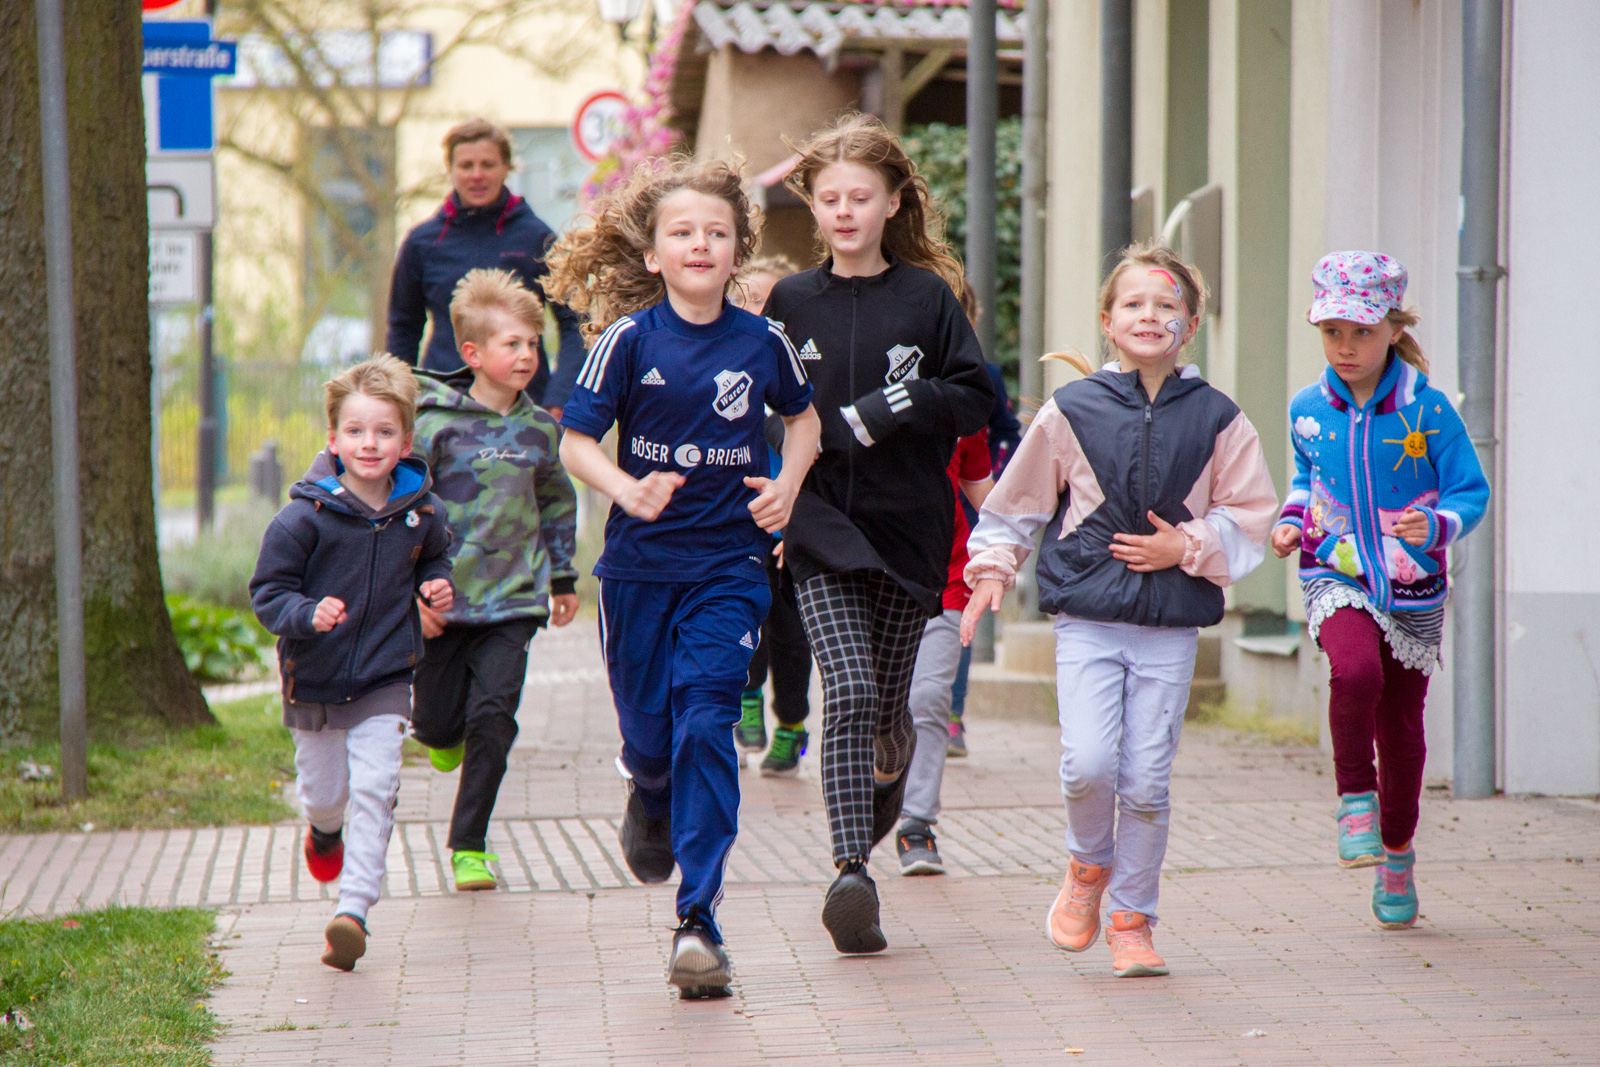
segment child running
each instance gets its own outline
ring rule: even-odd
[[[837,876],[827,895],[821,918],[840,953],[870,953],[885,949],[876,885],[864,869],[873,847],[897,825],[915,739],[907,698],[924,624],[940,612],[953,536],[954,497],[945,472],[958,438],[983,428],[994,400],[981,349],[956,295],[963,283],[961,266],[945,243],[926,185],[895,136],[876,120],[849,114],[802,146],[787,185],[809,204],[828,256],[822,265],[776,283],[765,309],[799,345],[815,384],[823,445],[785,531],[785,565],[791,569],[824,690],[822,777]]]
[[[310,823],[303,854],[318,882],[340,881],[336,913],[326,928],[323,964],[349,972],[366,952],[368,911],[379,897],[399,780],[402,744],[411,712],[413,671],[424,650],[416,597],[444,613],[452,607],[448,532],[428,469],[421,459],[410,458],[418,388],[409,367],[387,354],[351,367],[326,384],[328,444],[290,491],[290,501],[268,526],[250,587],[252,606],[263,626],[278,636],[284,723],[294,739],[298,797]]]
[[[1169,779],[1186,708],[1199,628],[1222,620],[1225,588],[1259,566],[1278,503],[1255,429],[1235,403],[1178,360],[1200,324],[1204,298],[1200,275],[1166,248],[1136,245],[1126,250],[1099,293],[1100,324],[1114,362],[1057,390],[1042,406],[981,512],[965,574],[974,592],[962,619],[962,639],[969,642],[981,612],[996,609],[1044,527],[1036,570],[1041,611],[1056,615],[1058,700],[1063,751],[1060,774],[1067,812],[1068,874],[1048,913],[1045,931],[1055,945],[1070,952],[1087,950],[1099,934],[1101,894],[1110,895],[1108,938],[1116,977],[1166,975],[1169,969],[1154,949],[1152,936],[1170,813]]]
[[[457,595],[449,615],[419,603],[427,653],[417,669],[412,731],[440,772],[462,768],[448,838],[456,890],[493,890],[497,884],[486,849],[488,826],[518,729],[516,717],[526,673],[529,643],[542,625],[567,626],[575,612],[575,493],[557,455],[560,430],[554,419],[524,394],[539,364],[539,337],[544,324],[543,303],[508,271],[476,268],[461,278],[450,304],[450,320],[465,368],[452,372],[418,372],[420,399],[414,450],[428,461],[454,542],[452,579]]]
[[[626,185],[596,205],[594,226],[565,235],[554,248],[547,293],[590,315],[589,330],[599,332],[563,416],[562,459],[571,473],[614,500],[599,561],[601,637],[623,742],[620,764],[630,783],[620,837],[625,860],[641,882],[664,882],[677,862],[681,875],[668,979],[687,998],[727,995],[732,972],[715,918],[725,864],[737,830],[738,758],[733,735],[750,661],[770,601],[764,559],[771,550],[771,533],[783,528],[817,446],[818,426],[803,365],[779,326],[727,304],[728,288],[754,244],[753,215],[735,165],[672,159],[638,167]],[[763,404],[783,418],[786,432],[781,475],[768,479]],[[614,423],[618,430],[617,463],[598,444]]]
[[[800,757],[805,753],[810,737],[803,724],[808,717],[811,656],[792,581],[782,566],[781,531],[774,533],[775,544],[765,560],[772,603],[761,630],[742,697],[742,716],[735,735],[740,748],[749,751],[767,750],[759,769],[762,777],[797,777]],[[765,256],[752,260],[741,273],[733,291],[734,304],[746,310],[761,311],[775,282],[796,272],[794,264],[783,256]],[[781,469],[782,420],[774,414],[766,419],[767,453],[773,478]],[[777,720],[768,749],[762,691],[771,672],[773,713]]]
[[[1289,405],[1296,472],[1271,545],[1281,559],[1298,547],[1308,635],[1326,652],[1330,664],[1329,717],[1338,792],[1338,861],[1343,868],[1378,866],[1371,907],[1381,927],[1409,928],[1418,916],[1413,844],[1425,763],[1424,702],[1429,676],[1439,661],[1444,605],[1448,592],[1446,547],[1471,532],[1485,514],[1490,491],[1472,443],[1449,399],[1427,382],[1428,363],[1409,330],[1419,318],[1402,304],[1408,273],[1398,261],[1376,252],[1342,252],[1325,255],[1313,272],[1314,298],[1307,319],[1319,329],[1328,366],[1317,383],[1300,391]]]

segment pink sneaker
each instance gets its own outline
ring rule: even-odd
[[[1100,901],[1111,874],[1110,867],[1085,864],[1074,859],[1069,862],[1069,872],[1047,915],[1047,934],[1053,944],[1066,951],[1080,952],[1086,950],[1095,940],[1100,930]]]
[[[1113,973],[1118,978],[1131,977],[1164,976],[1170,972],[1164,961],[1153,949],[1152,931],[1145,915],[1129,911],[1115,911],[1111,913],[1111,923],[1106,932],[1113,959]]]

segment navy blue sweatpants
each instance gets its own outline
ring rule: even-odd
[[[724,866],[736,834],[739,799],[738,760],[733,735],[749,664],[771,598],[767,584],[725,575],[698,582],[650,582],[604,579],[600,583],[601,637],[623,742],[623,761],[637,786],[647,817],[671,816],[673,852],[681,873],[676,910],[681,919],[697,909],[710,921],[721,898]]]

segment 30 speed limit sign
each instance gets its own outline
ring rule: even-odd
[[[595,162],[606,153],[622,131],[622,115],[630,103],[622,93],[612,90],[603,90],[590,95],[578,108],[571,129],[574,144],[578,152],[590,162]]]

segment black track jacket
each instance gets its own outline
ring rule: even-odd
[[[885,570],[931,614],[939,614],[952,545],[955,502],[946,470],[957,440],[984,427],[993,404],[993,391],[978,341],[952,290],[937,274],[897,261],[872,277],[843,278],[831,274],[831,261],[778,282],[767,301],[764,314],[783,325],[814,388],[814,404],[822,423],[821,450],[804,483],[784,533],[785,560],[799,584],[819,574],[864,570]]]

